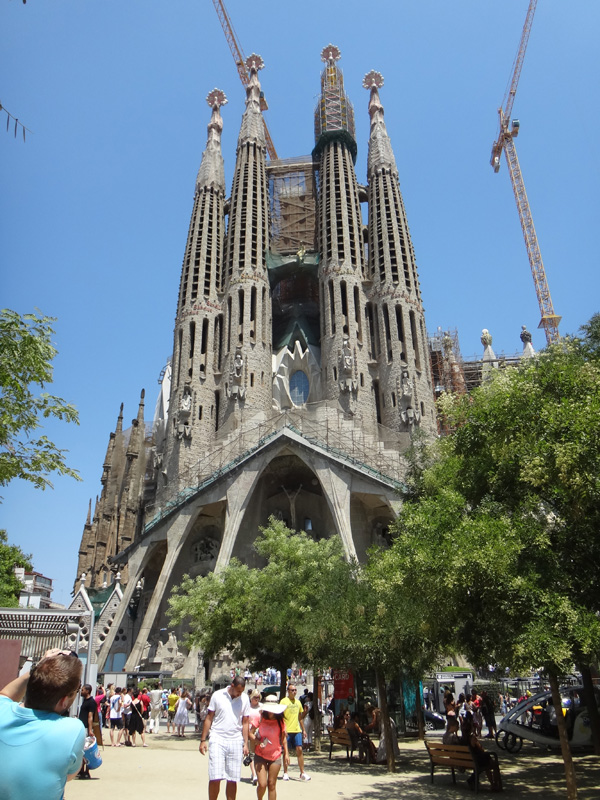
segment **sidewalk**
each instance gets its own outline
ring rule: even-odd
[[[466,775],[457,775],[457,784],[453,785],[450,770],[436,769],[435,782],[431,785],[429,760],[423,742],[412,739],[401,742],[396,774],[388,774],[384,767],[348,763],[342,750],[335,748],[332,761],[328,760],[328,745],[322,754],[306,753],[306,769],[313,779],[307,783],[299,781],[296,760],[292,759],[289,782],[278,781],[278,800],[308,800],[336,798],[368,798],[372,800],[457,800],[475,795],[466,787]],[[74,780],[66,785],[65,800],[116,800],[133,794],[148,800],[161,800],[173,796],[180,800],[198,800],[207,796],[208,759],[198,753],[199,738],[192,728],[184,740],[162,734],[147,736],[148,748],[105,747],[102,753],[103,765],[92,773],[94,780]],[[501,796],[508,800],[562,800],[566,795],[563,766],[559,755],[539,750],[526,742],[518,755],[514,756],[498,751],[505,790]],[[579,791],[578,800],[598,800],[600,785],[600,760],[591,755],[576,754],[574,758]],[[242,766],[242,780],[238,786],[237,800],[254,800],[257,791],[250,783],[250,769]],[[485,776],[479,794],[492,797]],[[219,797],[226,798],[223,786]],[[485,748],[496,749],[486,741]]]

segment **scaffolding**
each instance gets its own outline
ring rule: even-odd
[[[316,167],[311,155],[294,158],[277,160],[268,162],[267,167],[269,185],[271,238],[271,250],[284,255],[302,251],[317,252],[316,235],[316,214],[317,186],[315,176]]]

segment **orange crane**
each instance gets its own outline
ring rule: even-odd
[[[247,87],[249,80],[246,65],[246,59],[240,46],[225,6],[223,0],[213,0],[213,3],[231,51],[240,78],[243,85]],[[267,151],[270,159],[275,161],[278,157],[268,129],[267,124],[263,116]],[[269,108],[263,93],[261,93],[261,112]]]
[[[518,120],[513,120],[509,123],[526,49],[538,0],[530,0],[518,52],[515,61],[511,82],[503,101],[503,106],[498,109],[500,129],[498,136],[492,147],[491,164],[495,173],[499,171],[502,152],[505,154],[518,211],[541,313],[541,320],[538,327],[544,328],[548,345],[559,340],[558,324],[561,318],[554,311],[540,250],[516,150],[514,140],[518,134],[520,124]]]

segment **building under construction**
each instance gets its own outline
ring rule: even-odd
[[[165,652],[165,632],[169,626],[169,665],[177,661],[180,676],[195,678],[201,658],[180,648],[184,631],[171,629],[166,612],[170,590],[186,573],[196,577],[225,567],[233,555],[251,565],[259,565],[252,543],[271,515],[315,537],[339,536],[348,557],[363,558],[371,545],[386,542],[387,528],[396,515],[406,465],[403,457],[415,428],[436,436],[435,397],[441,387],[463,392],[474,380],[459,357],[457,342],[451,335],[428,341],[414,253],[380,94],[383,76],[371,71],[362,82],[369,95],[370,131],[366,182],[360,183],[355,172],[356,144],[353,107],[345,91],[337,47],[330,45],[322,51],[321,93],[315,112],[315,139],[311,155],[269,161],[261,107],[260,56],[247,59],[246,102],[239,133],[231,192],[227,194],[221,145],[223,92],[211,91],[207,144],[200,163],[176,303],[177,308],[171,360],[161,376],[159,397],[150,426],[146,421],[143,393],[133,425],[124,432],[122,407],[102,465],[102,491],[85,524],[77,573],[90,597],[110,595],[112,604],[94,630],[94,646],[100,670],[160,669]],[[368,204],[368,224],[363,224],[362,203]]]

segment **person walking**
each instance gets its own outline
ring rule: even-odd
[[[109,721],[110,719],[110,732],[111,746],[116,747],[121,746],[121,739],[123,735],[123,725],[121,709],[122,707],[122,690],[120,687],[116,687],[114,692],[111,697],[110,702]],[[118,732],[115,744],[115,731],[119,731]]]
[[[168,695],[167,726],[167,734],[172,733],[174,736],[176,732],[174,721],[176,706],[179,699],[179,695],[173,687]]]
[[[189,721],[189,711],[192,705],[188,692],[184,690],[176,705],[174,720],[174,727],[176,728],[177,736],[181,738],[185,738],[185,728]]]
[[[75,652],[68,650],[50,649],[31,670],[7,684],[0,692],[0,800],[11,800],[15,798],[39,798],[45,800],[62,800],[66,783],[75,777],[82,763],[86,730],[78,719],[63,716],[74,702],[81,686],[82,664]]]
[[[277,777],[279,773],[283,756],[284,766],[289,766],[289,755],[286,729],[283,717],[286,706],[278,703],[276,695],[268,695],[260,706],[261,714],[258,726],[250,735],[254,742],[256,772],[257,776],[257,800],[262,800],[268,786],[268,800],[276,800]]]
[[[303,742],[306,736],[303,720],[305,713],[301,703],[296,696],[297,692],[297,688],[295,684],[289,683],[287,691],[287,695],[281,702],[286,708],[284,714],[284,720],[286,725],[288,750],[291,755],[292,749],[296,754],[300,771],[300,780],[308,781],[312,778],[304,771]],[[284,761],[284,768],[283,781],[289,781],[288,766]]]
[[[250,695],[249,728],[250,733],[249,746],[250,756],[254,758],[255,744],[252,733],[258,728],[261,717],[261,707],[260,702],[261,694],[259,690],[254,689]],[[258,780],[255,767],[254,760],[250,760],[250,766],[252,779],[252,783],[256,786]]]
[[[94,716],[97,712],[96,702],[92,695],[92,686],[89,684],[84,684],[81,689],[82,702],[79,711],[78,717],[84,726],[86,732],[86,736],[94,737],[93,725],[94,721]],[[88,765],[84,759],[82,762],[81,768],[78,774],[78,778],[83,779],[90,779],[91,777]]]
[[[234,677],[229,686],[212,694],[203,728],[199,751],[202,755],[209,754],[209,800],[216,800],[219,794],[221,781],[226,780],[226,800],[235,800],[241,769],[242,757],[248,755],[249,719],[249,702],[243,677]],[[210,733],[210,747],[207,745]]]
[[[140,734],[143,747],[147,747],[145,739],[145,722],[143,714],[144,705],[141,692],[135,688],[132,694],[131,711],[128,724],[128,733],[130,734],[131,746],[136,748],[136,734]]]
[[[159,682],[149,693],[150,699],[150,718],[148,726],[148,731],[150,734],[155,733],[159,733],[160,725],[160,719],[162,712],[162,687]]]

